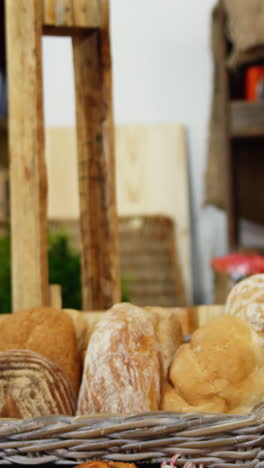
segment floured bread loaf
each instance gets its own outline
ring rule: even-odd
[[[83,376],[79,397],[77,414],[82,415],[98,413],[113,414],[129,414],[158,409],[160,398],[160,375],[159,348],[152,318],[141,309],[129,304],[121,304],[113,307],[110,311],[106,312],[95,328],[88,345],[85,361]]]
[[[258,332],[264,332],[264,274],[258,274],[245,279],[236,284],[232,289],[227,299],[226,304],[225,313],[237,316],[246,321]]]
[[[19,418],[32,418],[51,415],[74,415],[75,405],[75,401],[73,391],[69,382],[64,372],[54,363],[39,354],[25,350],[15,350],[0,353],[0,417]]]
[[[74,326],[70,317],[64,311],[51,308],[40,307],[24,311],[18,312],[7,317],[0,322],[0,352],[15,349],[27,349],[43,355],[55,363],[64,370],[70,381],[76,394],[79,392],[81,363]]]
[[[261,340],[251,327],[245,322],[236,317],[230,316],[224,316],[214,320],[204,327],[196,331],[193,335],[190,343],[182,345],[177,352],[171,367],[169,375],[171,385],[164,385],[161,409],[187,412],[197,411],[219,413],[247,414],[258,404],[264,401],[264,352]]]
[[[178,348],[183,342],[183,335],[181,325],[176,314],[172,311],[167,310],[163,308],[155,307],[146,307],[145,310],[150,313],[157,317],[157,323],[156,328],[157,332],[157,336],[160,346],[161,360],[162,366],[163,376],[167,376],[168,370],[174,356]]]
[[[151,314],[160,348],[161,362],[163,375],[166,376],[173,357],[177,349],[183,341],[183,334],[181,324],[177,313],[173,310],[157,307],[145,307],[144,311]],[[87,328],[84,342],[85,346],[82,353],[85,359],[86,350],[93,332],[97,324],[104,316],[104,312],[89,312],[83,314],[87,323]]]

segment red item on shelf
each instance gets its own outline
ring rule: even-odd
[[[211,263],[213,269],[218,272],[223,273],[227,273],[233,276],[241,277],[259,273],[264,273],[264,257],[257,255],[247,255],[238,253],[235,253],[225,256],[213,259]]]
[[[254,101],[258,100],[259,96],[259,88],[261,84],[262,80],[264,83],[264,66],[253,66],[248,68],[246,72],[246,99],[249,101]]]

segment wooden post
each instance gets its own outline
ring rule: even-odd
[[[44,159],[44,134],[42,92],[41,47],[42,21],[41,0],[6,0],[7,61],[8,65],[9,115],[9,141],[10,147],[11,201],[12,255],[12,273],[13,307],[14,311],[40,305],[48,305],[49,298],[48,287],[46,212],[46,194],[47,190],[46,173]]]
[[[102,6],[103,16],[101,28],[84,36],[73,37],[73,45],[76,97],[79,177],[81,238],[82,244],[82,271],[83,309],[91,309],[104,310],[120,300],[120,287],[118,245],[118,229],[116,207],[114,155],[114,137],[112,111],[112,77],[109,33],[108,0],[102,0]]]
[[[50,302],[50,306],[55,308],[58,309],[62,309],[62,290],[61,285],[57,284],[54,284],[49,286]]]

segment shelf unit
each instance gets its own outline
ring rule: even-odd
[[[230,70],[227,64],[231,46],[226,37],[226,18],[223,9],[220,14],[220,20],[218,30],[218,41],[221,52],[221,63],[218,70],[218,77],[223,96],[221,108],[221,129],[224,141],[225,177],[223,181],[225,185],[228,234],[228,241],[230,250],[238,250],[241,246],[240,218],[264,225],[264,198],[263,194],[264,171],[264,101],[252,102],[244,100],[245,80],[245,66],[235,70]]]

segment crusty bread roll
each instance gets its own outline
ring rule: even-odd
[[[160,345],[161,362],[162,366],[163,375],[166,376],[168,371],[169,366],[177,349],[183,340],[183,334],[180,319],[179,321],[178,310],[168,309],[157,307],[146,307],[142,310],[152,314],[152,318],[156,331],[158,341]],[[87,323],[86,335],[85,336],[82,357],[85,358],[87,346],[94,330],[97,324],[104,316],[104,312],[89,312],[83,314]]]
[[[97,413],[114,414],[129,414],[158,409],[160,398],[160,376],[159,347],[155,332],[154,324],[150,316],[141,309],[129,304],[118,304],[106,313],[97,325],[88,345],[85,361],[83,376],[79,397],[77,415],[84,415]]]
[[[74,326],[72,320],[65,312],[51,308],[40,307],[12,314],[1,321],[0,326],[0,352],[6,351],[12,349],[27,349],[38,353],[46,357],[55,363],[64,370],[70,381],[76,394],[78,393],[80,382],[80,369],[81,363]]]
[[[206,326],[196,331],[193,335],[190,343],[182,345],[178,350],[171,367],[169,375],[171,384],[163,389],[162,405],[163,410],[190,411],[196,411],[222,413],[247,414],[258,404],[264,400],[264,353],[262,344],[260,339],[253,329],[245,322],[236,317],[230,316],[224,316],[211,322]]]
[[[70,384],[64,372],[54,363],[39,354],[25,350],[13,350],[0,353],[0,417],[19,418],[33,418],[42,416],[57,415],[74,415],[75,407],[75,403],[74,394]]]
[[[137,468],[135,464],[134,463],[114,462],[108,461],[110,462],[102,461],[98,460],[100,461],[95,460],[95,461],[86,462],[79,465],[74,468]]]
[[[157,336],[160,346],[161,360],[163,375],[165,377],[167,376],[168,370],[176,351],[183,341],[183,337],[182,328],[179,320],[176,314],[171,310],[167,310],[163,308],[157,307],[146,307],[145,310],[150,313],[157,317],[157,323],[156,328],[157,332]]]
[[[234,286],[228,296],[225,309],[226,314],[234,315],[246,321],[258,332],[264,332],[264,274],[257,274],[249,277],[241,281]]]

